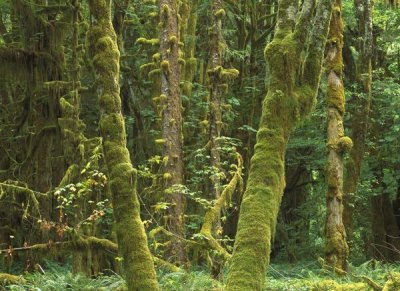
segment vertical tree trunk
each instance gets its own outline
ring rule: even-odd
[[[161,100],[164,100],[162,125],[164,146],[164,187],[167,199],[171,204],[169,208],[169,215],[167,224],[169,229],[175,236],[172,240],[171,246],[169,250],[169,254],[176,263],[185,264],[186,260],[186,253],[184,244],[182,239],[178,239],[184,237],[184,216],[185,200],[180,186],[183,182],[183,159],[182,116],[182,108],[180,92],[179,43],[178,9],[176,0],[159,0],[161,29],[160,40],[161,66]]]
[[[357,62],[356,75],[357,92],[352,97],[350,101],[351,129],[351,136],[354,146],[350,152],[350,156],[346,166],[346,176],[344,182],[344,199],[343,220],[348,238],[351,240],[353,227],[353,215],[354,209],[352,197],[355,195],[360,177],[361,168],[365,149],[365,142],[367,131],[371,100],[372,68],[372,45],[373,41],[372,28],[372,20],[373,2],[370,0],[355,0],[354,4],[358,21],[358,29],[360,34],[359,41],[357,48],[359,53],[359,58]]]
[[[212,193],[211,198],[214,199],[220,196],[221,189],[220,172],[221,172],[220,157],[220,140],[222,124],[222,114],[221,110],[223,90],[224,86],[227,86],[222,79],[222,75],[220,72],[223,64],[222,55],[226,44],[222,34],[222,19],[225,14],[225,12],[222,7],[222,0],[212,0],[212,7],[211,34],[210,44],[211,42],[210,55],[210,68],[208,72],[210,79],[210,100],[209,105],[210,109],[209,124],[210,160],[213,171],[212,182]]]
[[[342,4],[340,0],[336,0],[332,16],[328,38],[327,50],[326,67],[328,78],[327,92],[326,94],[328,122],[327,135],[327,144],[328,154],[326,170],[327,188],[327,208],[325,230],[326,241],[325,244],[325,254],[327,263],[345,271],[347,268],[348,246],[346,240],[346,234],[342,218],[343,206],[342,202],[343,196],[343,155],[345,151],[350,150],[352,146],[352,142],[350,138],[344,136],[343,118],[345,107],[345,96],[342,78],[343,66],[343,59],[342,55],[343,43],[343,23],[341,13]]]
[[[97,88],[99,96],[100,112],[100,129],[103,140],[104,156],[109,173],[118,245],[122,256],[126,280],[129,290],[158,290],[155,271],[152,257],[148,248],[146,235],[143,224],[140,218],[140,206],[136,192],[136,171],[132,166],[126,144],[125,124],[121,111],[121,102],[119,92],[119,52],[117,44],[117,38],[111,22],[111,0],[89,0],[89,6],[93,21],[92,25],[88,33],[88,44],[96,74]]]
[[[273,41],[266,47],[265,54],[269,68],[268,85],[268,92],[263,104],[262,115],[254,154],[252,158],[247,186],[241,205],[238,227],[230,269],[228,275],[227,290],[263,290],[271,247],[271,240],[274,235],[277,216],[285,184],[285,176],[284,169],[285,153],[290,133],[312,110],[320,79],[323,55],[332,9],[332,5],[330,0],[319,1],[313,25],[311,25],[315,2],[306,0],[303,4],[302,9],[297,18],[297,1],[287,0],[280,0],[276,32]],[[311,27],[314,28],[310,36],[310,42],[305,52],[305,44]],[[303,66],[305,75],[297,74]],[[301,56],[304,53],[306,57],[303,64]]]

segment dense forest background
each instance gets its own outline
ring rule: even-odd
[[[359,0],[349,1],[235,0],[113,0],[0,0],[0,288],[7,290],[166,290],[341,290],[400,290],[400,3],[396,0],[383,1]]]

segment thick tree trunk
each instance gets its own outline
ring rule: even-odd
[[[152,257],[148,248],[146,235],[143,224],[140,218],[140,206],[136,191],[136,171],[132,166],[126,144],[125,124],[121,111],[121,106],[119,81],[119,52],[117,44],[117,38],[111,20],[111,0],[90,0],[89,5],[93,22],[88,34],[88,44],[96,74],[97,87],[101,112],[100,117],[100,127],[103,144],[104,156],[109,173],[118,245],[122,256],[126,280],[129,290],[158,290],[155,271]]]
[[[332,9],[331,0],[319,1],[309,45],[307,51],[302,51],[310,29],[315,2],[305,1],[301,12],[296,18],[297,1],[283,0],[279,3],[278,21],[275,35],[273,41],[267,46],[265,53],[270,73],[268,80],[268,92],[264,101],[260,127],[258,131],[254,154],[252,158],[247,187],[241,206],[237,232],[231,265],[228,275],[227,290],[263,290],[271,247],[271,240],[274,234],[277,217],[285,184],[284,164],[286,147],[291,132],[312,110],[319,84],[323,55]],[[303,63],[300,56],[303,52],[307,55]],[[304,65],[304,75],[297,74]]]
[[[184,216],[185,200],[180,186],[183,182],[183,160],[182,115],[182,106],[180,92],[179,43],[178,10],[177,0],[159,0],[161,33],[160,38],[161,68],[161,94],[160,99],[163,100],[163,121],[162,125],[164,148],[164,188],[167,199],[171,204],[168,210],[169,214],[167,224],[170,232],[174,234],[171,245],[169,249],[169,254],[175,262],[182,264],[186,264],[186,254],[184,240],[179,238],[184,238]]]

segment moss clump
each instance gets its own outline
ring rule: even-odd
[[[4,286],[12,284],[18,284],[25,283],[25,281],[22,277],[9,274],[4,273],[0,273],[0,286]]]
[[[337,147],[339,151],[339,152],[343,153],[347,153],[348,152],[352,149],[353,145],[353,142],[351,138],[347,136],[343,136],[345,137],[342,137],[338,140]]]
[[[389,291],[400,290],[400,273],[398,272],[393,272],[388,275],[388,280],[385,284],[382,290],[383,291]]]
[[[174,35],[169,37],[169,41],[171,45],[174,45],[178,44],[178,40],[177,36]]]
[[[161,69],[157,69],[159,68],[152,70],[148,73],[148,77],[151,79],[153,78],[157,78],[161,73]]]
[[[235,69],[223,69],[221,72],[221,78],[225,80],[231,80],[237,78],[239,74],[239,70]]]
[[[168,61],[167,60],[163,60],[161,63],[161,67],[164,72],[169,72],[170,68],[170,65]]]
[[[216,17],[221,18],[225,17],[226,15],[226,14],[225,10],[221,8],[222,9],[217,10],[214,14]]]
[[[136,40],[137,45],[138,44],[146,44],[154,46],[159,44],[159,39],[156,38],[152,39],[147,39],[143,37],[141,37]]]
[[[166,142],[166,140],[164,139],[156,139],[155,142],[157,145],[164,145]]]

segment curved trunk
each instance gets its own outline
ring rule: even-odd
[[[111,0],[90,0],[89,5],[93,22],[88,34],[88,44],[96,74],[96,81],[100,107],[100,129],[103,140],[104,155],[110,179],[110,185],[119,251],[123,258],[123,263],[128,290],[158,290],[154,265],[147,243],[147,239],[143,224],[140,218],[140,206],[136,192],[136,171],[132,166],[126,144],[125,125],[121,110],[119,79],[119,52],[117,44],[117,38],[111,20]]]
[[[304,51],[304,46],[306,42],[311,25],[315,2],[306,0],[303,4],[302,10],[297,18],[297,1],[283,0],[279,3],[278,21],[275,35],[273,41],[266,47],[265,54],[270,73],[268,80],[268,92],[263,104],[262,115],[253,157],[252,156],[247,188],[243,197],[231,265],[228,275],[227,290],[263,290],[271,247],[271,240],[274,234],[277,217],[285,184],[285,174],[284,169],[285,153],[290,133],[312,110],[320,79],[323,55],[332,9],[331,1],[327,0],[319,1],[308,48]],[[307,55],[303,63],[300,56],[304,53]],[[299,75],[300,68],[304,68],[304,75]]]

